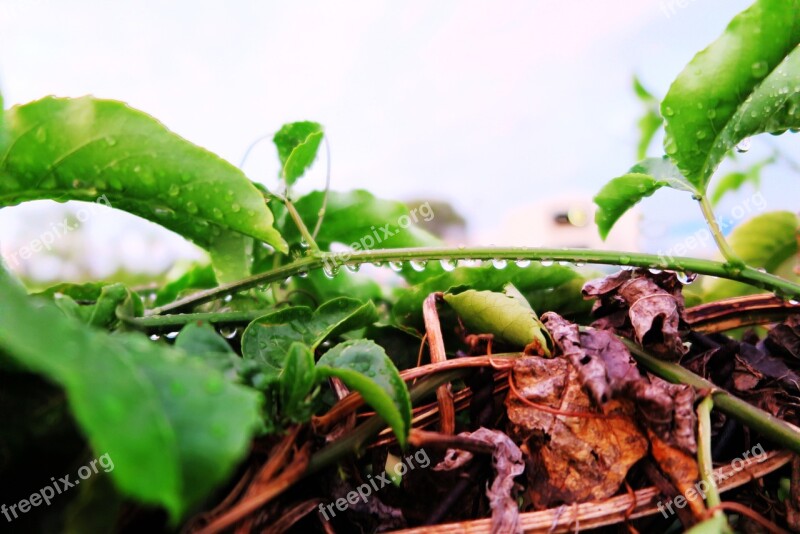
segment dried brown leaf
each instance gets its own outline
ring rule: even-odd
[[[547,359],[532,357],[516,361],[512,372],[516,390],[526,400],[572,415],[557,415],[539,410],[512,394],[508,396],[506,402],[510,424],[510,432],[516,440],[525,442],[530,452],[528,476],[532,502],[538,509],[557,503],[572,503],[605,498],[615,493],[624,479],[630,467],[646,454],[648,442],[633,420],[634,404],[628,400],[608,401],[603,407],[603,414],[592,413],[592,400],[582,388],[576,369],[563,359]]]

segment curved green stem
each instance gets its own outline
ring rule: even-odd
[[[698,463],[701,479],[706,482],[705,498],[707,507],[712,508],[719,505],[721,501],[716,483],[713,474],[713,465],[711,447],[711,422],[710,415],[714,404],[713,397],[709,394],[701,402],[697,408],[698,422]]]
[[[295,207],[287,195],[283,200],[288,212],[298,229],[302,237],[308,245],[311,252],[315,253],[319,253],[320,249],[315,240],[312,236]]]
[[[716,244],[723,256],[729,263],[740,267],[744,266],[744,262],[737,256],[725,239],[714,215],[712,207],[706,195],[700,195],[698,199],[703,215],[708,225]]]
[[[149,311],[150,316],[179,310],[204,303],[240,291],[324,267],[330,271],[344,265],[395,261],[426,260],[484,260],[501,259],[510,260],[555,261],[615,265],[673,270],[708,275],[742,282],[792,298],[800,298],[800,285],[770,274],[748,267],[742,267],[716,261],[683,257],[665,257],[652,254],[560,248],[496,247],[472,247],[468,248],[427,248],[383,249],[341,253],[314,253],[272,270],[208,290],[198,292],[188,297]]]

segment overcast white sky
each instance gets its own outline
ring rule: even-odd
[[[8,106],[48,95],[77,96],[87,94],[122,100],[157,117],[175,132],[237,164],[250,142],[289,121],[307,119],[323,122],[331,142],[334,189],[366,188],[386,198],[437,198],[451,201],[483,235],[499,225],[506,210],[534,203],[540,197],[572,191],[594,194],[604,182],[634,164],[635,122],[640,110],[629,86],[634,71],[660,96],[689,59],[722,31],[730,18],[750,3],[742,0],[690,0],[682,9],[669,0],[381,1],[204,2],[0,0],[0,83]],[[686,220],[697,221],[691,199],[669,195],[646,206],[654,220],[678,224],[674,214],[686,212]],[[272,145],[263,143],[244,168],[251,177],[272,186],[278,166]],[[22,227],[6,213],[0,220],[0,241]],[[324,166],[318,165],[307,179],[308,187],[321,187]],[[784,207],[778,194],[769,208]],[[40,223],[27,216],[24,227]]]

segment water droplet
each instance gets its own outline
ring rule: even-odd
[[[619,262],[623,265],[627,265],[630,263],[631,259],[629,256],[622,256],[619,258]]]
[[[300,247],[304,249],[305,249],[309,248],[309,244],[307,243],[305,239],[301,238],[299,242]]]
[[[176,338],[179,334],[178,330],[173,332],[169,332],[164,336],[168,339],[172,339]]]
[[[356,263],[352,264],[346,264],[345,267],[347,270],[354,273],[359,271],[360,267],[360,264]]]
[[[231,294],[227,294],[223,299],[223,301],[227,303],[232,301],[233,299],[233,295]]]
[[[706,114],[709,119],[712,119],[716,117],[716,110],[714,109],[709,109]]]
[[[575,262],[575,267],[581,267],[585,266],[585,262]]]
[[[339,271],[338,266],[334,265],[330,265],[326,263],[323,267],[323,272],[326,277],[330,279],[335,278]]]
[[[517,267],[521,268],[525,268],[531,265],[531,261],[527,259],[517,259],[515,263]]]
[[[792,299],[788,301],[788,303],[795,306],[800,305],[800,302],[798,300]]]
[[[677,280],[683,285],[689,285],[695,281],[697,275],[693,273],[686,273],[681,271],[677,271],[676,273]]]
[[[542,259],[540,262],[542,266],[547,267],[551,266],[555,263],[552,260]]]
[[[767,61],[757,61],[751,65],[751,70],[753,77],[762,78],[767,75],[769,67]]]
[[[241,206],[237,203],[233,203],[231,206],[231,210],[235,213],[238,213],[240,210],[241,212]]]
[[[411,267],[414,271],[421,272],[425,270],[427,263],[426,261],[422,260],[412,260],[409,262]]]
[[[196,214],[198,211],[197,205],[193,202],[189,201],[186,205],[186,209],[188,213],[192,214]]]
[[[620,266],[620,269],[624,271],[630,271],[634,269],[634,267],[629,265],[624,265]]]
[[[152,334],[154,335],[149,336],[150,340],[154,341],[158,341],[160,338],[160,336],[156,334]]]
[[[671,107],[667,106],[666,106],[663,111],[665,116],[672,116],[674,115],[674,111]]]
[[[441,259],[440,262],[442,269],[449,272],[454,270],[456,267],[458,262],[451,259]]]
[[[492,265],[497,269],[504,269],[507,265],[507,260],[499,258],[497,258],[492,260]]]
[[[38,127],[35,133],[35,137],[38,142],[42,143],[46,142],[47,138],[47,133],[46,129],[42,126],[41,126],[39,127]]]
[[[169,186],[168,191],[168,195],[174,197],[178,196],[180,193],[180,188],[177,184],[173,184]]]
[[[305,278],[308,276],[308,272],[306,271],[301,271],[297,273],[297,276],[300,278]]]
[[[741,153],[745,153],[746,152],[750,149],[751,145],[751,139],[749,138],[745,138],[738,143],[735,148],[737,152]]]
[[[648,269],[651,274],[657,275],[663,272],[663,271],[657,268],[650,268]]]
[[[114,137],[108,136],[104,138],[104,140],[108,147],[114,146],[117,144],[117,140]]]
[[[665,152],[669,155],[674,155],[677,151],[677,146],[674,139],[671,137],[667,137],[664,144],[665,150]]]
[[[704,130],[698,130],[696,133],[696,135],[697,139],[701,140],[706,138],[707,136],[707,132]]]
[[[224,338],[229,339],[233,339],[237,334],[237,329],[234,327],[224,326],[220,328],[220,333]]]
[[[396,272],[401,272],[403,268],[403,262],[401,261],[390,261],[388,264],[391,270],[395,271]]]

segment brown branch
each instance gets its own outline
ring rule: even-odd
[[[423,314],[431,362],[433,364],[446,362],[447,358],[437,308],[437,301],[442,298],[442,293],[431,293],[425,300],[423,304]],[[439,407],[440,429],[443,434],[451,435],[455,433],[455,412],[451,387],[450,383],[441,385],[436,391],[436,395]]]
[[[633,497],[628,494],[619,495],[601,502],[592,502],[577,504],[570,508],[569,513],[564,513],[564,507],[520,514],[519,525],[524,531],[547,532],[559,533],[572,531],[575,524],[586,530],[623,522],[626,518],[633,519],[658,514],[659,510],[657,506],[660,493],[654,486],[636,491]],[[750,458],[744,461],[744,466],[738,471],[728,464],[714,471],[719,474],[719,491],[723,492],[736,488],[772,472],[786,464],[792,459],[792,453],[785,451],[772,451],[763,459]],[[487,534],[491,532],[491,518],[477,520],[420,527],[395,532],[405,534]],[[632,504],[636,507],[630,512]]]

